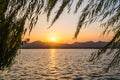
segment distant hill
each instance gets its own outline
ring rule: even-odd
[[[74,47],[87,48],[102,48],[106,45],[107,45],[108,42],[99,41],[97,42],[89,41],[87,42],[76,42],[71,45]]]
[[[77,42],[70,44],[64,44],[58,43],[46,42],[36,41],[34,42],[23,44],[21,48],[26,49],[41,49],[45,48],[43,49],[47,48],[45,49],[50,48],[55,48],[66,49],[70,49],[74,48],[72,49],[79,48],[83,48],[81,49],[86,48],[90,49],[93,48],[95,49],[102,48],[109,42],[98,41],[98,42],[89,41],[87,42]]]

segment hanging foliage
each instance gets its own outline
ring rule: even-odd
[[[88,25],[96,21],[98,21],[102,23],[101,25],[106,29],[103,31],[103,35],[104,34],[111,32],[114,32],[114,36],[113,38],[108,45],[107,45],[102,49],[95,53],[94,53],[90,59],[92,61],[96,61],[100,59],[102,55],[106,52],[108,47],[112,47],[109,53],[107,53],[108,55],[112,53],[116,47],[117,45],[117,50],[115,50],[115,55],[114,53],[113,59],[110,64],[109,67],[117,65],[120,61],[119,59],[120,53],[120,48],[119,50],[120,42],[119,44],[120,38],[120,18],[120,0],[0,0],[0,70],[3,70],[11,66],[11,65],[14,61],[16,54],[17,56],[17,51],[20,47],[22,42],[22,37],[25,33],[27,31],[31,32],[31,31],[33,27],[37,23],[38,17],[41,13],[42,12],[46,13],[47,15],[47,19],[49,22],[49,19],[54,8],[54,7],[58,7],[56,3],[60,3],[60,7],[59,7],[57,12],[54,17],[53,21],[51,23],[50,27],[54,24],[57,19],[58,21],[58,19],[65,9],[67,6],[68,12],[72,9],[71,6],[75,6],[75,8],[74,12],[76,13],[80,10],[81,6],[83,10],[82,11],[80,14],[79,19],[77,26],[77,28],[75,34],[75,39],[83,25]],[[27,21],[29,21],[29,23],[27,27],[25,27],[26,20]],[[82,4],[86,4],[83,8]],[[115,45],[114,43],[115,41]]]

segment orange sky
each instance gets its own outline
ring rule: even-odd
[[[30,42],[37,41],[49,42],[51,41],[51,37],[55,37],[56,38],[56,42],[61,43],[72,43],[76,41],[79,42],[94,41],[109,41],[111,39],[112,35],[113,34],[110,34],[104,37],[102,36],[101,38],[102,33],[104,29],[101,27],[97,27],[99,26],[98,23],[96,23],[92,24],[85,28],[83,27],[80,32],[77,38],[78,39],[73,39],[75,31],[76,31],[77,19],[77,15],[66,14],[66,15],[63,14],[58,20],[51,28],[47,29],[49,27],[50,23],[46,22],[46,16],[44,15],[39,16],[39,19],[36,25],[33,29],[30,35],[31,36],[25,36],[29,38],[30,38]]]
[[[77,21],[78,21],[80,12],[79,12],[76,14],[72,13],[74,12],[72,10],[70,14],[68,14],[66,9],[63,13],[51,28],[47,29],[48,28],[50,24],[53,19],[54,13],[55,10],[56,12],[56,8],[53,12],[50,18],[50,21],[48,22],[47,23],[46,14],[42,15],[40,15],[38,21],[36,25],[33,29],[30,35],[31,36],[26,35],[27,38],[30,38],[30,42],[37,41],[50,42],[51,37],[54,37],[52,36],[56,37],[56,42],[61,43],[72,43],[76,41],[80,42],[93,41],[107,41],[111,40],[111,39],[113,35],[111,34],[108,35],[104,37],[99,37],[101,36],[104,29],[105,28],[99,27],[98,23],[96,23],[89,25],[85,28],[85,27],[82,28],[77,38],[78,39],[73,39],[75,31],[76,31]]]

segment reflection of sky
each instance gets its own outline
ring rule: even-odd
[[[56,58],[55,49],[50,49],[50,61],[51,65],[50,63],[50,68],[52,68],[56,66]]]
[[[57,64],[56,66],[57,63],[56,62],[57,58],[56,60],[56,49],[50,49],[49,58],[48,71],[47,69],[48,74],[52,74],[52,77],[56,78],[56,76],[58,73],[58,71],[56,69]],[[54,76],[53,77],[53,75],[54,75]]]
[[[102,27],[98,27],[98,23],[95,23],[90,25],[86,28],[83,28],[80,32],[79,36],[78,36],[77,40],[73,40],[72,38],[74,37],[74,34],[76,30],[77,22],[79,18],[80,12],[79,12],[76,14],[72,13],[74,12],[72,10],[70,14],[67,13],[67,9],[65,9],[65,11],[63,13],[55,23],[50,29],[47,29],[49,26],[51,22],[52,19],[53,21],[54,12],[58,11],[55,9],[57,8],[55,8],[50,18],[50,22],[46,22],[47,18],[46,20],[46,14],[42,15],[39,16],[39,19],[37,23],[36,27],[34,27],[32,32],[30,38],[31,41],[35,41],[38,40],[47,42],[48,41],[50,36],[54,36],[54,35],[58,37],[59,38],[59,42],[66,43],[70,43],[76,41],[82,42],[87,41],[97,41],[101,40],[104,41],[102,40],[106,41],[110,40],[110,39],[112,35],[109,35],[103,38],[102,36],[100,39],[100,36],[102,32],[104,29]],[[74,9],[75,8],[73,3],[72,9]]]

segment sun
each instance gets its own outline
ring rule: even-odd
[[[51,42],[56,42],[56,37],[52,36],[50,39]]]

